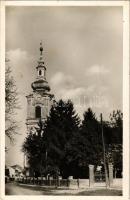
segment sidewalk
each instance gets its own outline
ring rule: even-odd
[[[17,184],[14,182],[12,183],[7,183],[5,186],[5,194],[8,195],[42,195],[45,196],[43,195],[59,196],[57,195],[66,196],[64,195],[69,196],[120,196],[122,195],[122,191],[120,190],[109,189],[103,188],[74,188],[76,189],[61,187],[57,188],[44,186],[33,185]]]
[[[69,187],[64,185],[65,186],[60,186],[50,185],[52,186],[45,185],[41,185],[29,183],[16,183],[18,187],[19,186],[20,186],[26,189],[27,188],[33,190],[48,192],[55,195],[62,194],[72,194],[72,195],[81,193],[101,191],[102,189],[103,193],[106,189],[107,193],[109,191],[117,191],[121,192],[122,190],[122,179],[113,179],[113,185],[109,186],[111,187],[106,188],[106,183],[104,182],[98,182],[94,183],[90,188],[89,184],[89,180],[87,179],[80,179],[79,183],[79,187],[78,187],[76,178],[70,181]]]
[[[118,196],[122,195],[122,190],[110,188],[106,189],[106,187],[97,187],[89,188],[91,187],[81,188],[70,188],[60,187],[56,188],[51,186],[45,186],[29,185],[21,184],[18,186],[22,186],[21,187],[30,189],[40,191],[46,192],[47,195],[79,195],[88,196],[86,195],[92,196],[90,195],[95,196],[105,195],[110,196]]]
[[[122,190],[121,186],[120,188],[116,187],[112,187],[106,188],[105,184],[104,186],[95,186],[91,187],[87,186],[83,188],[84,187],[78,187],[80,188],[76,187],[59,187],[53,186],[37,185],[25,184],[19,183],[21,184],[17,184],[20,186],[33,188],[46,189],[53,191],[55,191],[59,193],[62,193],[63,191],[67,193],[70,193],[70,191],[74,194],[88,190],[87,191],[103,190],[107,190],[105,189],[110,190]]]

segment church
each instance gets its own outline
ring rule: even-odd
[[[32,93],[26,96],[27,100],[27,117],[26,121],[27,129],[27,133],[30,133],[30,131],[35,131],[35,129],[36,127],[37,129],[39,120],[42,120],[43,124],[47,118],[47,117],[49,114],[50,109],[54,102],[54,95],[50,93],[50,87],[46,79],[46,67],[43,58],[43,48],[42,43],[41,41],[39,51],[40,49],[40,56],[38,61],[38,65],[36,67],[36,79],[31,85],[33,91],[32,92]]]

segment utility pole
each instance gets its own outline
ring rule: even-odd
[[[47,153],[47,149],[46,148],[45,157],[45,164],[46,174],[47,172],[47,155],[48,157]],[[47,173],[46,175],[46,180],[47,178]]]
[[[104,166],[105,174],[106,188],[109,186],[108,173],[106,163],[106,157],[105,152],[106,154],[105,147],[104,136],[103,129],[103,125],[102,114],[102,112],[100,116],[101,118],[101,128],[102,138],[103,152],[103,156]]]

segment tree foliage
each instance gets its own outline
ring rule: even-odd
[[[90,108],[84,113],[84,117],[82,122],[79,128],[78,134],[75,134],[66,147],[66,156],[67,162],[69,166],[69,171],[74,177],[79,178],[85,177],[88,178],[88,166],[89,164],[93,164],[97,165],[100,161],[102,153],[102,149],[99,131],[99,123],[96,118],[95,115],[91,109]]]
[[[30,132],[25,139],[24,144],[23,142],[22,150],[24,153],[29,166],[31,166],[30,170],[32,175],[39,176],[37,175],[41,176],[44,172],[45,166],[45,144],[43,140],[43,132],[44,128],[43,123],[42,121],[39,121],[37,130],[36,130],[34,134],[34,132],[30,130]]]
[[[18,104],[18,94],[17,89],[14,78],[13,79],[11,68],[9,65],[9,61],[7,60],[6,60],[5,77],[5,119],[6,125],[5,130],[5,134],[12,142],[14,139],[14,135],[17,134],[18,134],[18,124],[15,118],[16,112],[16,110],[20,108]]]
[[[114,173],[117,172],[117,177],[122,177],[122,159],[123,155],[122,151],[122,147],[123,129],[123,113],[119,110],[115,111],[113,111],[110,115],[110,121],[108,122],[104,122],[104,131],[105,139],[106,151],[106,155],[107,163],[111,162],[112,164],[113,162],[114,169]]]
[[[102,156],[102,143],[101,130],[101,126],[100,122],[96,119],[95,112],[94,114],[90,107],[84,114],[84,118],[82,122],[81,129],[81,133],[84,137],[85,141],[86,139],[87,148],[88,162],[89,164],[93,164],[95,165],[100,164]]]
[[[111,143],[113,143],[122,144],[122,140],[123,134],[122,135],[123,129],[123,113],[119,110],[115,111],[114,110],[112,114],[110,114],[110,125],[112,129],[111,135],[112,133],[112,139]]]
[[[66,101],[60,100],[51,107],[50,113],[45,123],[39,122],[39,129],[37,129],[36,134],[30,133],[27,137],[25,141],[23,146],[23,150],[27,156],[29,164],[33,172],[39,172],[40,175],[45,175],[49,174],[55,176],[55,177],[60,174],[64,179],[71,175],[77,178],[88,178],[89,173],[88,169],[88,165],[92,164],[96,166],[104,162],[103,159],[103,150],[101,130],[101,122],[97,120],[95,113],[94,113],[90,107],[84,114],[83,119],[81,124],[80,120],[74,109],[73,103],[70,100]],[[122,158],[120,148],[116,153],[112,154],[112,149],[111,144],[115,141],[115,137],[116,136],[112,134],[116,131],[117,137],[121,138],[120,137],[119,133],[122,129],[122,116],[119,110],[117,115],[113,114],[109,123],[107,122],[103,122],[104,139],[106,147],[106,155],[107,161],[112,161],[115,166],[122,166],[121,162]],[[120,160],[117,159],[117,154],[119,158],[120,156]]]
[[[61,100],[59,100],[51,109],[50,114],[46,122],[44,133],[44,138],[46,142],[46,147],[48,155],[47,164],[53,168],[54,167],[59,170],[60,170],[61,174],[64,175],[67,168],[66,155],[65,149],[69,142],[70,141],[71,141],[74,136],[74,135],[78,134],[78,130],[79,122],[80,122],[79,118],[75,112],[72,102],[68,100],[69,101],[65,102]]]

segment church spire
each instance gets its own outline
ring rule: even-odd
[[[37,71],[37,79],[42,79],[46,80],[46,68],[44,64],[43,55],[43,51],[42,40],[40,43],[40,49],[39,47],[40,53],[40,57],[38,61],[38,66],[36,67]]]
[[[43,51],[42,40],[40,43],[40,49],[39,47],[40,53],[40,57],[38,61],[38,66],[36,67],[37,71],[37,79],[36,81],[32,83],[32,86],[33,90],[43,90],[50,91],[50,88],[47,81],[46,80],[46,68],[44,64],[43,55]]]
[[[39,42],[40,45],[38,45],[38,62],[36,68],[37,75],[36,75],[35,79],[32,83],[31,86],[33,90],[33,91],[31,94],[27,95],[27,119],[26,123],[27,127],[27,132],[29,133],[31,132],[30,129],[37,130],[39,120],[40,120],[44,123],[47,118],[48,115],[49,117],[49,113],[54,101],[54,95],[50,93],[50,87],[46,79],[46,75],[45,74],[46,68],[44,64],[43,53],[43,49],[42,42]],[[37,131],[32,132],[36,134]]]
[[[40,53],[40,57],[38,63],[40,64],[44,64],[43,55],[43,49],[42,40],[40,43],[40,49],[39,47]]]

